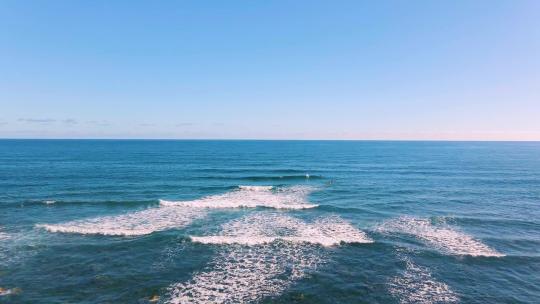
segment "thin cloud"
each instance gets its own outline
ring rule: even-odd
[[[90,121],[86,121],[85,123],[90,125],[103,126],[110,126],[111,124],[110,122],[103,120],[105,121],[98,121],[92,120]]]
[[[64,123],[69,124],[77,124],[78,122],[76,120],[72,119],[66,119],[61,121]]]
[[[185,126],[192,126],[195,124],[193,123],[188,122],[184,122],[182,123],[178,123],[174,126],[180,127]]]
[[[140,124],[139,125],[139,126],[144,127],[152,127],[157,125],[153,123],[142,123]]]
[[[44,119],[26,118],[19,118],[18,120],[19,122],[32,123],[51,123],[57,121],[54,119]]]

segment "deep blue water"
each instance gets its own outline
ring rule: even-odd
[[[94,140],[0,140],[0,289],[0,303],[149,303],[154,300],[165,303],[540,303],[540,143],[471,142],[285,141],[128,141]],[[249,188],[239,186],[274,186]]]

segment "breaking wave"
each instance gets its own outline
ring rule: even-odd
[[[458,297],[452,289],[448,285],[433,278],[428,268],[417,265],[412,262],[410,258],[405,257],[406,268],[402,274],[391,279],[389,283],[389,290],[392,295],[397,298],[401,304],[418,303],[422,304],[445,303],[455,303],[459,301]]]
[[[491,257],[500,257],[505,255],[500,253],[470,236],[453,228],[446,225],[433,225],[429,219],[422,219],[404,216],[385,222],[376,229],[381,232],[400,233],[413,235],[443,252],[454,255],[484,256]]]
[[[249,176],[240,178],[240,179],[245,180],[258,182],[265,181],[292,181],[296,180],[317,179],[322,179],[323,177],[319,175],[301,174],[297,174],[299,175],[293,175],[271,176]]]
[[[263,207],[279,209],[305,209],[317,207],[319,205],[311,204],[307,201],[307,196],[314,190],[312,187],[298,186],[283,188],[277,188],[270,186],[239,186],[238,189],[222,194],[204,197],[200,199],[188,201],[172,201],[160,200],[161,206],[176,206],[196,208],[250,208]]]
[[[45,229],[50,232],[128,236],[143,235],[158,231],[187,226],[194,220],[207,215],[204,209],[213,208],[244,208],[264,207],[280,209],[299,209],[312,208],[318,205],[308,204],[307,195],[314,189],[300,186],[283,188],[275,188],[271,186],[240,186],[235,190],[222,194],[210,196],[190,201],[179,201],[175,202],[160,200],[160,207],[148,209],[136,212],[114,216],[107,216],[89,219],[78,220],[57,224],[38,224],[36,227]]]
[[[222,231],[219,235],[209,236],[191,236],[192,241],[201,243],[212,244],[237,244],[252,245],[270,243],[276,240],[281,240],[294,243],[309,243],[327,246],[339,245],[341,242],[348,243],[369,243],[373,242],[365,233],[352,226],[351,224],[335,216],[319,219],[311,223],[307,223],[299,219],[288,216],[276,214],[256,214],[239,219],[228,223],[224,225]]]
[[[180,228],[188,225],[194,220],[204,216],[205,212],[199,209],[176,207],[161,207],[157,208],[151,208],[144,210],[131,213],[114,216],[108,216],[89,219],[77,220],[59,224],[38,224],[36,227],[45,229],[50,232],[109,235],[120,236],[130,236],[150,234],[150,233],[174,228]]]
[[[237,187],[241,190],[252,191],[269,191],[273,189],[275,187],[271,186],[261,186],[245,185],[243,186],[241,185]]]
[[[169,303],[241,303],[252,302],[279,295],[296,281],[306,276],[327,260],[322,247],[315,244],[337,244],[342,241],[366,243],[372,241],[362,232],[336,217],[324,219],[308,224],[296,218],[272,213],[260,213],[247,216],[224,224],[220,235],[212,237],[193,237],[194,241],[228,245],[222,247],[206,272],[197,273],[189,282],[176,284],[169,287],[170,297]]]

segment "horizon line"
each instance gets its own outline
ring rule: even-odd
[[[100,137],[92,138],[6,138],[0,137],[0,141],[11,140],[63,140],[70,141],[68,140],[95,141],[99,140],[108,141],[345,141],[388,142],[532,142],[530,143],[540,142],[540,139],[529,140],[527,139],[502,139],[498,140],[490,139],[323,139],[304,139],[292,138],[288,139],[256,138],[98,138]]]

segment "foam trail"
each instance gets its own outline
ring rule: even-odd
[[[362,232],[336,217],[318,220],[311,225],[293,217],[270,213],[259,213],[229,222],[222,226],[221,235],[206,237],[191,237],[195,241],[228,245],[221,248],[208,271],[196,274],[190,282],[175,284],[169,288],[171,297],[168,303],[248,303],[279,295],[297,280],[304,277],[326,261],[323,248],[317,244],[330,245],[343,241],[372,242]],[[335,237],[329,233],[336,233]]]
[[[41,238],[31,231],[16,231],[4,232],[0,226],[0,268],[18,263],[35,254],[40,250],[42,242],[42,238]]]
[[[200,199],[189,201],[172,201],[160,200],[160,204],[164,206],[176,206],[196,208],[250,208],[263,207],[279,209],[302,209],[313,208],[319,206],[310,203],[306,200],[308,195],[314,188],[298,186],[286,188],[275,188],[271,186],[238,186],[240,187],[236,190],[222,194],[209,196]]]
[[[500,257],[505,255],[491,248],[470,236],[445,225],[434,226],[429,219],[421,219],[405,216],[393,220],[387,221],[376,229],[382,232],[393,232],[409,234],[413,235],[443,252],[454,255],[486,256],[491,257]]]
[[[144,235],[159,231],[187,226],[194,220],[200,218],[205,215],[204,211],[190,208],[172,207],[161,207],[157,208],[151,208],[136,212],[114,216],[108,216],[89,219],[77,220],[59,224],[41,224],[35,226],[51,232],[110,235],[127,236]]]
[[[53,200],[46,200],[42,202],[47,205],[55,204],[57,202]]]
[[[10,239],[10,235],[2,231],[0,226],[0,265],[7,264],[8,259],[9,255],[7,244],[4,243],[9,239]]]
[[[316,253],[316,249],[298,245],[286,245],[275,243],[252,246],[229,246],[221,250],[211,264],[210,270],[196,274],[191,281],[174,285],[169,288],[171,297],[168,302],[173,304],[186,303],[249,303],[258,301],[264,298],[279,295],[297,280],[307,275],[309,271],[315,269],[324,259]]]
[[[420,266],[414,264],[407,256],[404,260],[406,263],[406,268],[402,275],[392,278],[389,283],[389,290],[392,295],[399,299],[400,304],[409,304],[417,303],[422,304],[445,303],[455,303],[459,301],[458,297],[447,284],[440,282],[433,278],[431,274],[427,268]]]

